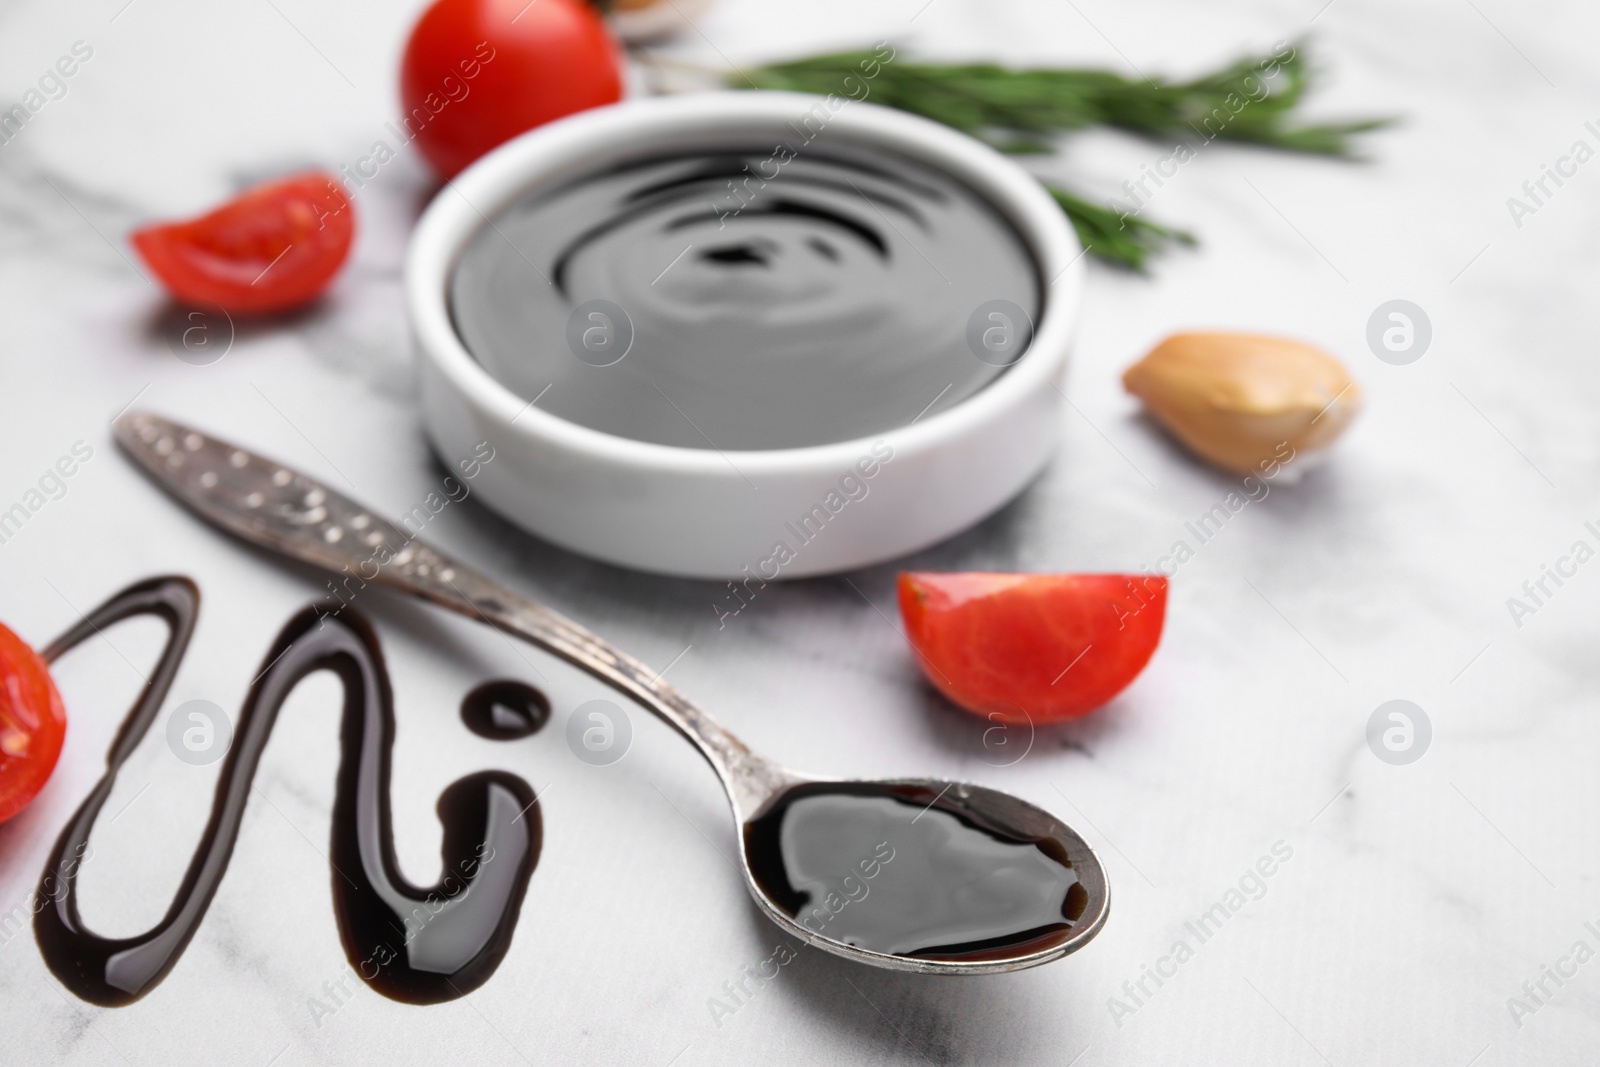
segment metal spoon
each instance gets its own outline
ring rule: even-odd
[[[156,482],[208,521],[252,543],[339,574],[354,575],[421,598],[524,639],[597,677],[661,718],[691,742],[717,773],[742,831],[793,785],[831,781],[793,772],[755,754],[643,664],[578,625],[452,559],[336,491],[297,471],[181,424],[141,411],[121,415],[112,426],[116,441]],[[1080,887],[1082,907],[1066,935],[1042,948],[1024,946],[965,958],[932,958],[875,951],[828,937],[806,926],[770,896],[753,874],[747,834],[741,833],[740,865],[749,891],[763,911],[780,927],[818,948],[856,961],[890,969],[928,973],[993,973],[1035,966],[1067,955],[1091,940],[1104,924],[1109,906],[1107,876],[1091,848],[1075,831],[1042,809],[1002,792],[970,784],[931,779],[899,779],[883,783],[938,797],[943,810],[1044,843],[1050,852],[1065,857]],[[388,562],[375,562],[381,548]]]

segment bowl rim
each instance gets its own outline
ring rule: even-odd
[[[553,444],[617,464],[653,472],[732,475],[807,470],[835,472],[856,462],[873,444],[891,435],[897,452],[914,452],[977,432],[1045,386],[1059,388],[1052,379],[1064,363],[1077,319],[1086,253],[1058,205],[1039,182],[1017,164],[976,139],[920,116],[849,98],[827,118],[827,133],[885,148],[946,171],[972,189],[1010,222],[1034,259],[1039,274],[1041,307],[1030,348],[985,388],[929,418],[849,440],[780,449],[695,448],[641,441],[590,428],[543,410],[493,377],[467,350],[450,320],[448,287],[465,246],[503,209],[535,185],[574,176],[607,164],[707,138],[729,137],[731,125],[780,124],[800,119],[831,99],[810,94],[759,90],[718,90],[623,102],[581,112],[527,132],[492,150],[441,186],[414,231],[405,260],[404,285],[407,316],[422,353],[480,414],[492,418],[500,431],[531,443]]]

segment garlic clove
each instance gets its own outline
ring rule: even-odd
[[[1233,472],[1257,474],[1287,462],[1289,457],[1304,456],[1326,449],[1338,438],[1360,410],[1363,394],[1340,361],[1320,348],[1288,338],[1241,333],[1199,332],[1170,335],[1126,371],[1122,380],[1127,391],[1139,398],[1162,426],[1202,458]]]

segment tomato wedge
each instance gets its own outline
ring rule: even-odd
[[[26,807],[43,787],[55,767],[64,741],[66,718],[64,706],[44,661],[11,630],[0,623],[0,822],[7,820]]]
[[[1165,577],[1140,574],[1031,574],[968,572],[964,573],[902,573],[899,578],[899,601],[908,636],[927,678],[951,700],[969,711],[1005,722],[1041,724],[1078,718],[1109,702],[1141,673],[1157,646],[1163,626],[1168,587]]]
[[[203,216],[185,221],[152,225],[134,231],[130,240],[140,256],[176,300],[188,304],[215,304],[229,312],[270,313],[303,305],[320,294],[347,258],[355,234],[354,209],[340,183],[326,172],[314,171],[257,186]]]

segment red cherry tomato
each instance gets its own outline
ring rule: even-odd
[[[62,748],[66,725],[65,709],[44,661],[6,626],[0,624],[0,822],[6,821],[29,804],[50,777]]]
[[[589,4],[576,0],[437,0],[422,16],[411,33],[402,62],[400,86],[404,125],[440,176],[450,178],[486,152],[518,134],[568,114],[620,100],[622,84],[616,48],[602,19]]]
[[[192,304],[217,304],[229,312],[262,313],[286,310],[305,303],[319,295],[346,259],[354,236],[354,210],[342,186],[327,172],[314,171],[254,187],[235,199],[194,220],[146,226],[132,233],[132,245],[176,300]]]
[[[1081,717],[1112,699],[1142,671],[1160,640],[1166,606],[1167,580],[1159,576],[1123,574],[1017,574],[972,572],[968,573],[902,573],[899,578],[899,601],[908,636],[928,679],[955,703],[970,711],[1006,722],[1048,723]]]

